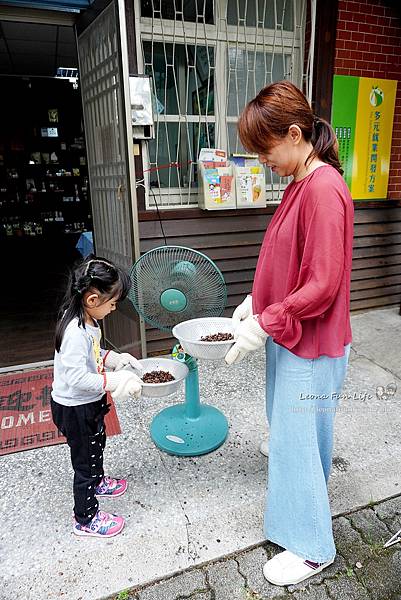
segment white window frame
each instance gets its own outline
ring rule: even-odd
[[[279,47],[283,54],[291,55],[291,73],[289,79],[301,88],[304,78],[308,76],[303,73],[304,55],[304,43],[307,0],[286,0],[293,4],[294,31],[286,31],[282,29],[266,29],[259,27],[248,27],[243,24],[229,25],[225,18],[228,0],[215,0],[215,24],[181,22],[176,20],[141,17],[141,0],[134,0],[138,67],[138,73],[144,73],[145,65],[141,41],[181,44],[214,48],[214,63],[215,67],[214,90],[215,116],[183,115],[163,115],[155,114],[155,129],[160,124],[172,122],[215,123],[215,139],[216,147],[227,149],[228,143],[227,124],[237,122],[239,116],[227,116],[229,76],[227,61],[229,45],[233,44],[247,51],[274,53]],[[142,148],[144,179],[139,183],[145,187],[145,204],[147,211],[156,209],[154,197],[157,196],[157,206],[164,209],[193,208],[198,206],[198,195],[197,188],[158,187],[150,189],[148,170],[151,166],[149,160],[148,143],[144,142]],[[267,182],[267,191],[268,203],[277,204],[281,199],[285,182],[272,183]]]

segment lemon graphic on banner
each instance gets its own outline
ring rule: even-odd
[[[371,92],[370,95],[370,103],[373,107],[377,107],[381,105],[384,99],[384,94],[382,89],[377,86],[373,87]]]

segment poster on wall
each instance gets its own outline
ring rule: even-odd
[[[344,171],[344,177],[354,200],[387,199],[387,194],[394,111],[397,81],[375,78],[335,75],[333,85],[332,122],[339,144],[339,155]]]

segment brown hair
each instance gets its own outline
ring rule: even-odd
[[[305,162],[305,166],[315,157],[332,166],[342,174],[343,170],[338,156],[338,143],[334,132],[330,124],[325,120],[314,115],[312,110],[304,94],[294,85],[288,81],[280,81],[264,87],[255,98],[246,105],[238,121],[239,136],[243,145],[248,151],[261,154],[266,153],[269,144],[286,136],[291,125],[295,124],[299,126],[306,141],[312,143],[313,149]]]

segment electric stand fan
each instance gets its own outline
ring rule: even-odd
[[[228,432],[227,418],[216,408],[200,402],[197,358],[212,360],[222,359],[234,341],[200,341],[200,337],[221,332],[233,333],[231,319],[220,317],[225,307],[227,296],[225,281],[220,270],[206,255],[189,248],[178,246],[166,246],[153,249],[141,256],[131,269],[132,287],[128,298],[146,322],[163,331],[171,332],[181,342],[173,348],[171,363],[178,361],[185,364],[189,370],[185,380],[185,402],[165,408],[154,417],[150,429],[152,439],[159,448],[171,454],[185,456],[203,455],[216,449],[226,440]],[[167,395],[169,384],[164,384],[166,392],[151,394],[148,384],[146,395]],[[159,363],[156,357],[142,361],[153,361],[154,367]]]

